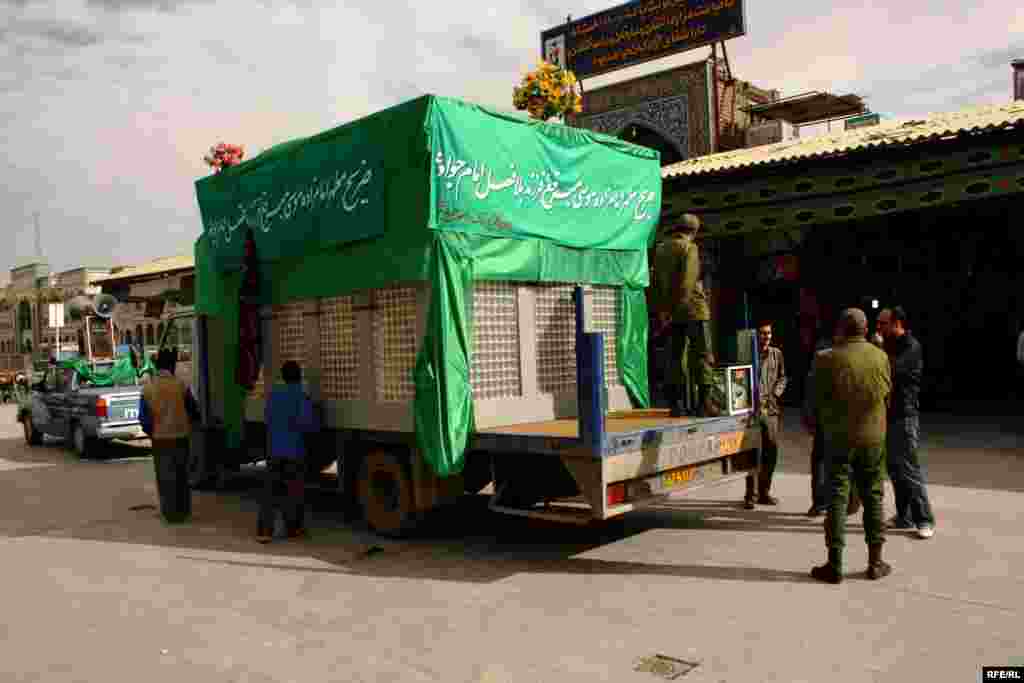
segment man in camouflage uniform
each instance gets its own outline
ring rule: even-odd
[[[720,414],[710,397],[713,380],[712,368],[714,364],[710,336],[710,309],[701,278],[701,259],[695,239],[700,227],[700,220],[694,214],[683,214],[680,224],[670,228],[664,241],[658,246],[655,258],[655,299],[660,323],[671,322],[671,350],[668,357],[665,378],[665,392],[673,417],[680,417],[685,413],[698,416],[714,416]],[[681,364],[685,353],[687,357],[687,372],[690,382],[686,382]],[[697,403],[694,407],[688,399],[693,395],[692,386],[697,388]]]
[[[815,399],[825,440],[831,487],[830,506],[824,523],[829,563],[811,569],[812,578],[836,585],[843,580],[843,552],[845,545],[845,516],[852,476],[863,503],[863,522],[869,551],[868,578],[879,579],[891,573],[891,567],[881,559],[885,528],[882,520],[883,474],[885,467],[886,409],[892,386],[889,360],[885,352],[866,341],[867,320],[863,310],[844,309],[837,326],[837,340],[831,352],[817,355],[814,362]]]

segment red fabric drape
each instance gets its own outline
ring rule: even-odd
[[[240,290],[239,333],[239,358],[236,375],[237,383],[248,390],[252,389],[259,376],[262,354],[262,340],[259,310],[259,275],[255,241],[253,232],[250,228],[246,234],[242,272],[242,282]]]

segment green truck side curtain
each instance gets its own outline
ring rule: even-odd
[[[439,477],[460,472],[466,446],[474,428],[469,370],[472,357],[472,282],[479,280],[610,285],[621,287],[617,350],[621,378],[635,406],[648,407],[646,287],[648,283],[647,250],[660,214],[661,180],[658,152],[588,131],[530,121],[454,100],[427,96],[313,137],[281,145],[253,159],[195,183],[205,230],[196,247],[196,311],[220,318],[227,337],[211,353],[211,363],[223,363],[224,414],[229,446],[241,443],[245,392],[233,383],[238,359],[238,290],[244,228],[253,226],[260,260],[262,303],[269,304],[342,295],[401,283],[426,282],[431,288],[428,324],[414,372],[416,390],[413,408],[419,447]]]

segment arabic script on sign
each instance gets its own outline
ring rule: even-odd
[[[438,152],[435,158],[435,175],[444,191],[451,194],[454,202],[458,202],[467,182],[472,187],[465,192],[472,192],[472,197],[481,201],[496,193],[510,193],[521,208],[540,207],[547,211],[557,208],[594,209],[621,213],[632,211],[633,220],[639,222],[654,216],[653,205],[657,198],[657,192],[645,190],[595,189],[580,180],[569,186],[563,184],[550,170],[521,172],[514,163],[509,164],[508,176],[503,179],[496,179],[496,170],[481,162],[472,163]]]
[[[374,177],[373,171],[364,159],[358,167],[349,171],[338,171],[334,175],[321,179],[315,177],[306,187],[286,192],[276,197],[271,197],[270,192],[264,192],[255,199],[247,203],[238,203],[235,217],[220,217],[209,222],[207,230],[214,248],[230,243],[235,232],[243,226],[250,226],[261,233],[267,233],[301,213],[331,208],[340,208],[348,214],[369,203],[365,193]]]

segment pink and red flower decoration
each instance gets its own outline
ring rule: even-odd
[[[244,151],[243,146],[220,143],[215,146],[210,148],[209,154],[204,157],[204,161],[216,172],[220,172],[224,168],[236,165],[240,163],[244,156]]]

